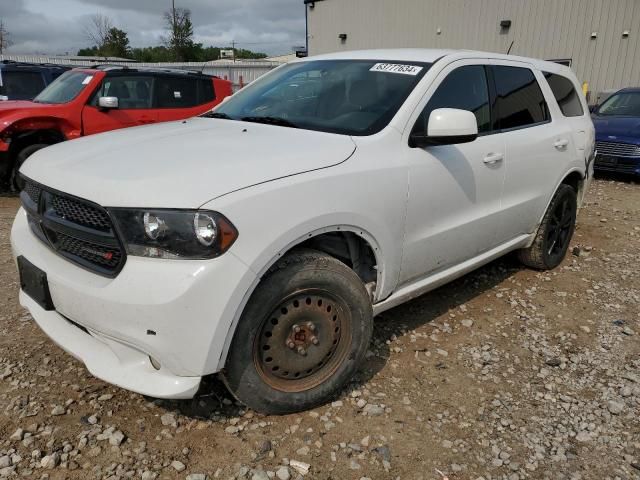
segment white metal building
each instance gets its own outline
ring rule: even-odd
[[[572,67],[581,80],[588,83],[591,102],[595,102],[597,92],[629,86],[640,86],[640,0],[303,0],[307,6],[310,55],[345,50],[376,48],[413,47],[468,49],[505,53],[510,49],[513,54],[550,60],[560,60]]]

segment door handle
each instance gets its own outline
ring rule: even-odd
[[[483,160],[483,162],[488,165],[494,165],[504,160],[504,155],[500,153],[489,153]]]
[[[556,149],[561,150],[565,148],[569,145],[569,141],[566,139],[559,139],[553,144]]]

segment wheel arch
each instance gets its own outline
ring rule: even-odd
[[[359,275],[370,294],[373,304],[376,299],[381,287],[384,283],[384,257],[381,247],[374,237],[365,229],[350,225],[332,225],[313,230],[282,245],[259,269],[255,270],[255,278],[250,287],[246,291],[231,320],[227,327],[220,325],[222,332],[226,331],[225,340],[218,361],[216,371],[223,369],[240,319],[252,295],[262,280],[279,260],[294,250],[301,248],[311,248],[327,254],[341,261],[351,268]],[[340,253],[340,249],[346,247],[351,262],[347,263]],[[370,266],[372,270],[367,270],[366,256],[374,260],[375,264]],[[375,272],[375,276],[372,281],[368,276]],[[359,259],[358,253],[364,255],[365,259]],[[362,264],[359,260],[366,260]]]

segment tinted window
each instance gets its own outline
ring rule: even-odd
[[[560,75],[545,72],[544,74],[564,116],[571,117],[582,116],[584,112],[579,96],[574,87],[572,81]]]
[[[98,97],[117,97],[119,102],[119,109],[148,109],[152,108],[152,95],[153,79],[150,77],[134,76],[116,76],[105,78],[100,88],[95,95],[91,103],[94,106],[98,104]]]
[[[186,108],[195,106],[199,104],[198,100],[197,83],[193,79],[185,78],[160,76],[156,78],[158,106],[160,108]]]
[[[216,113],[232,119],[275,124],[305,129],[361,136],[374,134],[385,128],[429,68],[431,64],[367,60],[313,60],[285,65],[262,77],[237,93],[216,109]]]
[[[526,68],[503,66],[493,66],[497,97],[497,108],[498,116],[496,128],[504,130],[529,126],[549,121],[550,117],[545,99],[538,83],[532,71]]]
[[[2,80],[0,83],[0,95],[8,96],[10,98],[29,99],[33,98],[37,95],[44,89],[45,85],[42,75],[38,72],[4,71],[0,73]]]
[[[78,71],[70,71],[63,74],[50,84],[36,97],[34,101],[40,103],[60,104],[69,102],[75,98],[93,79],[93,75]]]
[[[199,87],[198,96],[198,104],[203,104],[215,101],[215,95],[213,83],[213,79],[202,79],[198,81],[198,89]]]
[[[455,108],[473,112],[477,120],[479,133],[487,132],[491,129],[489,97],[485,68],[479,65],[461,67],[450,73],[439,86],[433,95],[422,113],[415,129],[425,130],[431,113],[436,109],[443,108]]]

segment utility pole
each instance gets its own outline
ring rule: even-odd
[[[235,40],[232,40],[232,45],[233,59],[233,63],[237,62],[236,61],[236,57],[235,46],[236,43]]]
[[[6,49],[11,45],[11,42],[9,38],[10,36],[4,25],[4,21],[0,18],[0,54],[3,54]]]

